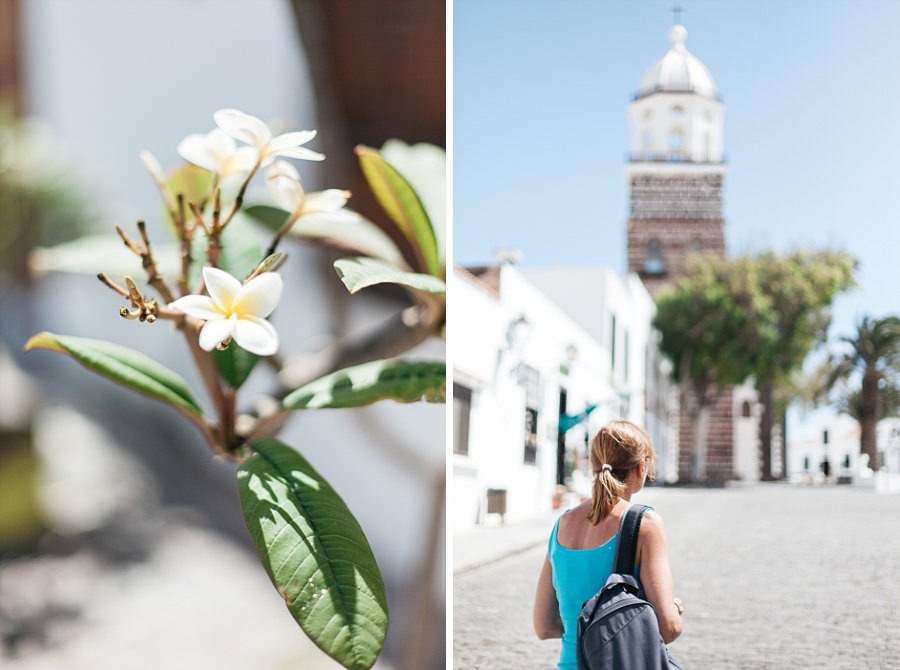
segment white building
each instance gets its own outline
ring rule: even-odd
[[[857,421],[844,413],[824,416],[809,423],[805,431],[788,444],[788,474],[793,482],[820,482],[825,480],[824,463],[828,462],[829,480],[875,486],[880,489],[900,491],[900,418],[889,418],[879,421],[876,430],[876,442],[883,466],[879,472],[872,474],[860,452],[860,429]]]
[[[449,322],[454,349],[454,452],[453,456],[454,528],[461,529],[496,518],[525,519],[549,511],[562,485],[577,497],[589,495],[591,472],[586,458],[588,439],[608,420],[623,417],[645,426],[650,416],[656,445],[666,445],[666,419],[660,420],[656,389],[646,392],[648,351],[656,351],[649,341],[653,302],[636,277],[622,278],[607,270],[555,270],[523,272],[509,263],[495,267],[466,270],[457,268],[450,281],[455,307]],[[560,430],[561,417],[580,415],[586,419],[568,430]],[[663,447],[660,463],[663,476],[667,461]],[[656,372],[651,377],[666,378]],[[647,400],[653,399],[648,413]]]

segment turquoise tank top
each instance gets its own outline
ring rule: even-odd
[[[615,553],[617,534],[605,543],[597,547],[583,550],[569,549],[560,545],[557,538],[559,522],[561,515],[554,526],[548,545],[548,554],[552,569],[552,584],[555,589],[564,630],[558,670],[576,670],[576,622],[584,603],[597,593],[606,582],[612,572]],[[636,577],[640,570],[635,568]]]

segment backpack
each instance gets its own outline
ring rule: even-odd
[[[641,518],[650,507],[634,503],[624,514],[619,528],[613,572],[602,589],[585,603],[577,621],[576,653],[578,670],[683,670],[682,666],[671,656],[659,632],[657,617],[652,605],[645,600],[642,587],[633,575],[635,555]]]

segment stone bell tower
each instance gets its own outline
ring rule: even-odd
[[[723,130],[724,108],[710,71],[684,47],[688,32],[682,25],[674,25],[668,34],[672,45],[666,54],[647,70],[629,107],[632,153],[626,168],[630,197],[630,214],[627,226],[628,270],[638,274],[650,293],[655,296],[661,288],[684,273],[689,256],[696,253],[725,254],[722,190],[726,169],[723,153]],[[712,405],[706,454],[692,454],[694,425],[685,412],[679,422],[679,479],[683,480],[723,482],[734,476],[734,433],[732,392],[720,393]]]
[[[724,254],[724,221],[722,215],[722,188],[726,169],[723,156],[723,126],[724,108],[709,70],[685,48],[687,32],[683,26],[674,25],[669,34],[672,45],[668,52],[647,71],[629,108],[632,154],[626,169],[630,192],[630,216],[627,233],[629,270],[637,273],[654,296],[662,285],[683,274],[688,256],[697,252]]]

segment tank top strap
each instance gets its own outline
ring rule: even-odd
[[[567,508],[557,519],[552,530],[548,543],[548,554],[552,554],[553,550],[557,543],[557,539],[558,531],[559,524],[562,517],[570,511]]]

